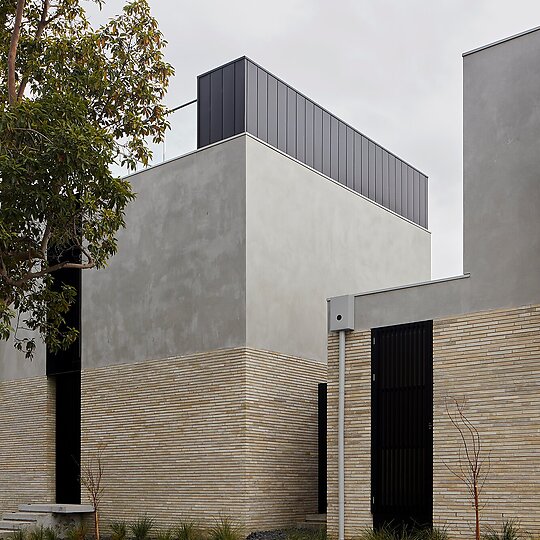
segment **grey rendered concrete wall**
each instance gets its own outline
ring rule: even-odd
[[[36,340],[36,348],[33,359],[29,360],[24,357],[24,354],[19,352],[14,348],[12,339],[5,341],[0,340],[0,381],[6,381],[24,379],[45,375],[46,370],[45,347],[39,336]]]
[[[540,157],[539,151],[540,131],[540,71],[537,66],[540,55],[540,31],[535,31],[464,57],[464,270],[472,274],[476,294],[492,307],[513,306],[537,302],[540,298]]]
[[[118,253],[104,270],[85,272],[83,276],[83,365],[85,369],[106,365],[155,359],[242,345],[245,341],[245,137],[237,137],[137,174],[130,178],[138,198],[129,206],[126,217],[127,227],[118,235]]]
[[[540,303],[540,155],[538,145],[540,137],[540,71],[537,64],[540,54],[540,32],[538,30],[464,56],[464,271],[471,274],[468,279],[449,280],[406,289],[355,296],[355,324],[358,329],[457,315],[494,309],[536,304]]]
[[[352,290],[367,290],[430,279],[431,241],[429,232],[352,191],[259,141],[248,136],[246,154],[247,185],[246,192],[246,280],[247,346],[256,348],[277,351],[301,357],[325,360],[326,356],[326,320],[325,299],[331,296],[344,294]]]
[[[471,290],[471,279],[469,275],[430,282],[403,288],[390,289],[385,291],[355,295],[355,330],[366,329],[444,317],[450,314],[460,314],[468,311],[470,304],[470,298],[467,293]]]

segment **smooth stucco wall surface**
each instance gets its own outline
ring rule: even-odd
[[[248,136],[246,157],[247,179],[246,195],[247,257],[246,283],[247,345],[309,358],[326,359],[326,298],[350,292],[405,284],[429,279],[431,275],[431,240],[429,232],[260,142]]]
[[[540,55],[540,30],[464,57],[464,270],[471,273],[474,283],[475,302],[486,302],[486,307],[513,306],[535,303],[540,300],[540,173],[539,141],[540,137],[540,72],[537,65]]]
[[[6,381],[24,379],[45,375],[46,371],[45,345],[38,335],[36,339],[36,349],[32,360],[26,359],[23,353],[17,351],[14,347],[12,338],[7,341],[0,340],[0,381]]]
[[[248,135],[242,135],[133,176],[131,180],[138,195],[126,214],[126,229],[119,233],[117,254],[106,269],[83,273],[83,366],[87,368],[175,356],[242,345],[318,360],[326,360],[326,298],[335,294],[413,282],[430,278],[430,233]]]
[[[538,148],[540,137],[540,73],[537,66],[540,53],[540,32],[537,30],[464,57],[464,271],[471,274],[469,278],[445,281],[407,289],[355,296],[355,323],[357,329],[375,327],[492,309],[540,303],[540,162]]]
[[[429,232],[326,177],[256,139],[244,134],[131,176],[130,180],[138,197],[127,208],[126,227],[118,233],[118,251],[105,269],[82,272],[82,359],[84,368],[156,359],[244,345],[319,360],[326,360],[326,298],[353,290],[367,290],[424,280],[430,278],[430,236]],[[45,373],[45,351],[39,350],[34,363],[11,359],[15,353],[9,345],[0,344],[4,356],[0,366],[1,379],[23,378]]]
[[[245,342],[245,144],[244,137],[237,137],[130,177],[137,199],[128,207],[125,229],[118,234],[118,253],[104,270],[84,272],[83,291],[82,355],[84,368],[167,357],[241,345]]]

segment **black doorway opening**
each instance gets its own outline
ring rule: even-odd
[[[327,514],[327,383],[319,383],[318,386],[318,514]]]
[[[79,336],[67,349],[54,352],[47,347],[47,375],[55,380],[56,402],[56,428],[55,432],[56,466],[56,503],[69,504],[80,504],[81,500],[80,470],[81,452],[81,342],[80,338],[81,326],[81,270],[71,268],[58,270],[53,276],[53,289],[60,289],[64,283],[76,288],[76,298],[64,318],[67,326],[75,328],[79,331]],[[48,255],[51,262],[71,261],[80,261],[80,256],[75,249],[64,250],[59,256]]]
[[[372,330],[372,404],[371,505],[373,516],[374,528],[385,526],[400,528],[431,527],[433,508],[433,435],[432,431],[433,413],[433,321],[421,322]]]
[[[81,500],[80,468],[81,452],[81,375],[79,371],[70,373],[55,375],[56,385],[56,503],[80,504]]]

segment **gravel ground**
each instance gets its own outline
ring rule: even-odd
[[[279,530],[263,531],[253,532],[247,536],[246,540],[286,540],[286,533],[284,530],[278,529]]]

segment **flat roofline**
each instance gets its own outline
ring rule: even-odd
[[[145,168],[128,174],[121,178],[128,180],[135,176],[182,159],[206,150],[218,145],[223,144],[241,137],[248,137],[262,144],[272,150],[308,169],[325,179],[356,196],[361,198],[404,221],[418,228],[431,236],[430,230],[366,196],[354,190],[308,165],[273,146],[248,132],[243,132],[211,144],[191,151]]]
[[[465,279],[469,278],[471,274],[466,272],[465,274],[432,280],[420,282],[413,283],[405,285],[374,290],[349,295],[355,298],[365,296],[389,292],[397,291],[412,288],[429,285],[458,280]],[[328,297],[327,302],[328,302],[332,299]]]
[[[391,214],[431,235],[431,231],[427,228],[394,211],[378,202],[338,181],[328,176],[298,159],[290,155],[267,142],[255,136],[248,132],[242,133],[256,141],[266,146],[270,149],[288,158],[338,186],[363,199]]]
[[[227,66],[242,60],[250,62],[257,67],[283,84],[288,88],[292,90],[305,99],[312,103],[332,117],[359,134],[363,137],[391,155],[423,176],[429,181],[429,176],[418,168],[414,166],[384,146],[362,132],[327,109],[311,98],[265,68],[247,56],[244,55],[217,67],[209,70],[202,74],[197,76],[197,79],[210,74]]]
[[[540,25],[531,29],[522,32],[499,40],[491,43],[471,50],[466,52],[462,53],[462,57],[464,57],[475,53],[498,45],[503,43],[523,36],[540,30]]]

